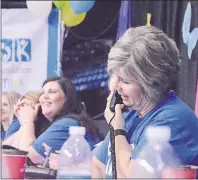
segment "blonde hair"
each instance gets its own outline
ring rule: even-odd
[[[2,96],[5,96],[7,99],[10,107],[9,118],[9,123],[11,123],[14,117],[14,108],[17,103],[17,102],[21,96],[21,95],[16,92],[4,92],[3,91]]]
[[[36,105],[39,101],[39,98],[41,94],[41,92],[39,91],[30,91],[26,93],[26,94],[21,97],[19,101],[20,101],[25,98],[30,99],[28,100],[32,100]]]

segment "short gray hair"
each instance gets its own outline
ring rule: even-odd
[[[141,87],[147,98],[155,102],[158,102],[167,95],[168,92],[176,87],[176,83],[178,79],[180,70],[180,58],[179,51],[174,41],[167,36],[163,31],[155,27],[140,26],[135,28],[129,28],[121,37],[112,48],[108,56],[108,60],[107,71],[111,74],[118,70],[125,73],[126,76],[131,77],[137,81]]]

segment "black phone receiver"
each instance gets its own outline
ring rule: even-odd
[[[115,108],[116,104],[123,104],[123,101],[120,94],[119,95],[117,91],[114,91],[112,97],[110,101],[110,107],[109,107],[111,111],[115,113]]]

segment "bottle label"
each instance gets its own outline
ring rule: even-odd
[[[196,177],[196,169],[189,169],[191,168],[184,169],[180,168],[176,169],[172,168],[173,169],[169,168],[165,168],[162,172],[162,176],[160,177],[165,178],[170,178],[168,179],[172,178],[171,179],[175,178],[186,179],[195,179]]]
[[[67,175],[69,174],[65,175],[61,174],[61,175],[58,174],[56,178],[57,179],[91,179],[91,176],[89,175],[84,175],[80,176],[79,174],[79,176],[75,175]]]

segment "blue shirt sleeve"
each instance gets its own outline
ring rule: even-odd
[[[4,140],[5,138],[6,131],[5,133],[5,131],[1,131],[1,140]]]
[[[45,158],[46,157],[44,153],[45,152],[44,148],[42,144],[45,143],[51,147],[52,147],[52,152],[54,152],[56,150],[60,150],[65,141],[68,139],[69,135],[69,127],[72,126],[79,126],[78,122],[72,119],[68,118],[64,118],[59,120],[58,120],[53,123],[52,124],[47,130],[40,135],[32,145],[35,150],[42,156]]]
[[[5,135],[4,140],[16,132],[20,129],[20,123],[18,119],[14,119],[8,129]]]
[[[95,151],[94,155],[98,160],[104,164],[106,164],[107,156],[108,156],[107,152],[108,154],[108,150],[109,142],[110,142],[109,133],[108,133],[101,145],[97,148],[97,151]]]

